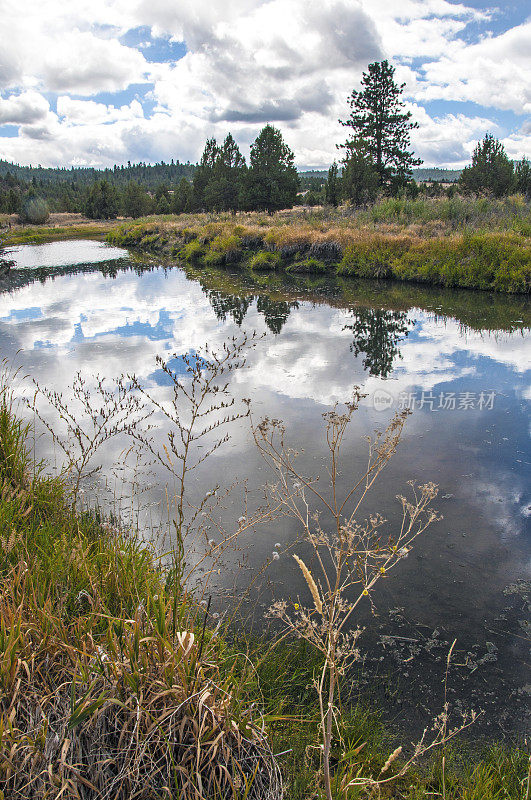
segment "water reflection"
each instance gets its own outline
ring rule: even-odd
[[[346,399],[356,384],[368,395],[345,445],[344,483],[365,463],[362,438],[388,418],[373,403],[378,390],[391,396],[390,413],[403,395],[496,392],[492,408],[441,408],[417,403],[400,449],[374,496],[374,505],[393,525],[397,519],[395,499],[408,479],[433,480],[441,485],[440,509],[445,517],[419,546],[379,596],[380,608],[406,608],[411,624],[439,629],[450,642],[458,635],[463,655],[494,640],[499,654],[492,673],[474,672],[480,683],[490,680],[494,692],[507,700],[512,690],[516,699],[525,670],[522,633],[518,621],[524,614],[504,592],[509,585],[528,576],[530,503],[529,408],[529,303],[524,299],[373,283],[296,278],[172,268],[121,260],[78,270],[49,266],[46,271],[16,270],[0,297],[0,347],[3,356],[16,356],[24,371],[57,390],[66,390],[76,370],[110,376],[134,372],[162,402],[171,390],[154,361],[161,354],[178,370],[184,354],[195,356],[206,343],[218,350],[227,338],[245,331],[265,334],[249,356],[247,368],[233,375],[230,388],[235,397],[253,397],[257,414],[284,419],[294,445],[302,448],[300,467],[311,475],[320,469],[324,451],[320,414],[334,402]],[[250,486],[262,486],[266,476],[244,424],[234,428],[231,442],[198,477],[195,489],[198,497],[223,477],[246,477]],[[278,540],[286,545],[297,533],[290,525],[263,532],[251,543],[250,566],[262,564]],[[279,559],[268,574],[284,594],[303,592],[289,559]],[[166,477],[158,472],[150,497],[157,502]],[[513,682],[506,690],[500,685],[501,674]],[[437,664],[421,668],[437,677]],[[238,518],[239,509],[228,509],[226,516]],[[109,462],[119,457],[119,448],[109,454]]]
[[[9,248],[7,252],[9,259],[15,262],[14,269],[21,270],[27,269],[54,268],[84,264],[92,264],[114,260],[121,259],[127,256],[127,252],[121,248],[113,247],[101,241],[79,240],[68,241],[53,242],[36,245],[22,245]]]
[[[395,358],[400,355],[399,342],[407,336],[414,323],[405,312],[366,308],[353,311],[353,322],[345,325],[345,330],[353,331],[354,337],[350,347],[356,357],[360,354],[364,354],[363,365],[365,369],[370,375],[385,378],[389,376],[393,369]]]

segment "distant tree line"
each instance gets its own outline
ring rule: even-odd
[[[77,170],[37,170],[42,176],[33,175],[28,183],[20,176],[29,175],[29,168],[6,169],[8,162],[0,162],[0,212],[20,214],[23,219],[36,222],[37,199],[39,204],[39,222],[43,206],[55,211],[80,212],[93,219],[110,219],[122,215],[135,218],[148,214],[175,214],[194,211],[210,211],[264,210],[270,212],[293,205],[296,201],[299,185],[298,173],[294,165],[294,155],[283,139],[281,132],[271,125],[266,125],[252,144],[248,166],[230,132],[220,146],[215,139],[208,139],[199,165],[157,165],[153,167],[138,165],[101,171],[81,170],[78,181]],[[161,178],[172,174],[181,179],[172,181]]]
[[[410,134],[417,126],[402,99],[405,84],[396,84],[394,66],[385,61],[371,63],[361,79],[361,88],[352,92],[348,100],[350,115],[340,123],[348,130],[347,140],[339,146],[344,156],[330,166],[325,181],[319,172],[307,172],[301,181],[294,165],[294,154],[284,141],[280,130],[269,124],[262,129],[251,147],[248,165],[231,133],[219,145],[214,138],[208,139],[198,165],[174,161],[150,165],[144,163],[115,166],[111,169],[22,167],[0,160],[0,213],[16,213],[29,222],[44,222],[49,211],[81,212],[92,218],[138,217],[149,214],[179,214],[183,212],[257,210],[271,212],[300,203],[307,205],[326,204],[336,206],[345,201],[355,206],[369,205],[382,195],[415,197],[421,192],[432,195],[442,194],[443,188],[436,182],[418,185],[413,178],[413,169],[423,162],[411,150]],[[531,173],[528,159],[512,162],[498,140],[488,133],[474,150],[471,165],[462,171],[458,183],[443,190],[450,195],[458,191],[499,197],[516,191],[531,197]]]
[[[172,160],[170,163],[161,162],[153,165],[142,163],[124,165],[102,170],[88,167],[60,168],[27,167],[0,160],[0,213],[23,213],[30,199],[37,197],[44,201],[50,211],[62,211],[74,213],[80,213],[84,211],[88,196],[94,184],[104,181],[116,190],[121,204],[121,197],[130,183],[137,183],[142,186],[148,198],[156,192],[160,186],[176,186],[182,178],[192,179],[195,165]]]

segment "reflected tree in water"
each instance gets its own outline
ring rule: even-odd
[[[257,299],[257,308],[258,312],[262,313],[267,326],[272,333],[277,334],[281,332],[282,328],[287,320],[292,309],[299,309],[299,304],[297,301],[291,302],[272,300],[268,295],[259,295]]]
[[[225,321],[229,314],[238,326],[241,326],[249,307],[253,301],[253,296],[245,297],[241,297],[223,292],[219,290],[206,290],[206,294],[219,321]]]
[[[354,339],[350,347],[355,356],[364,353],[363,367],[370,375],[386,378],[392,371],[395,358],[400,355],[399,348],[399,343],[401,339],[406,337],[415,323],[407,318],[407,312],[368,308],[364,309],[360,308],[352,311],[354,317],[353,322],[344,326],[344,330],[351,330],[354,334]]]
[[[203,288],[219,321],[225,321],[229,315],[239,327],[241,325],[249,308],[255,300],[254,294],[243,297],[218,290],[211,290]],[[288,318],[292,309],[297,309],[300,304],[296,301],[290,302],[272,299],[266,295],[257,296],[257,311],[262,314],[269,330],[275,334],[279,334]]]

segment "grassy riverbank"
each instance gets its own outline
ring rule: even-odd
[[[264,642],[229,642],[193,598],[177,590],[172,569],[161,569],[155,553],[133,533],[94,512],[74,510],[62,480],[48,477],[43,466],[34,464],[30,455],[31,431],[15,416],[6,386],[0,396],[0,797],[7,798],[197,797],[280,798],[279,768],[283,776],[286,797],[295,800],[320,796],[318,711],[311,683],[320,659],[305,645],[271,647]],[[484,755],[456,750],[446,751],[445,798],[451,800],[525,800],[528,757],[521,751],[492,747]],[[343,793],[338,786],[346,776],[358,773],[377,776],[396,744],[397,734],[383,727],[377,712],[361,706],[342,709],[334,752],[337,797],[360,798],[368,794]],[[381,797],[412,800],[444,796],[440,756],[436,758],[382,791]]]
[[[26,244],[38,244],[69,239],[78,239],[102,237],[109,233],[112,226],[103,222],[88,223],[76,225],[43,226],[18,226],[3,232],[3,245],[8,247]]]
[[[407,281],[447,287],[480,289],[506,293],[528,293],[531,287],[531,210],[523,198],[515,197],[500,201],[456,198],[435,200],[385,200],[366,211],[340,210],[295,210],[270,216],[253,213],[241,213],[237,215],[186,215],[145,219],[116,226],[108,235],[108,241],[192,264],[199,267],[211,266],[249,269],[254,272],[286,270],[290,274],[322,274]]]

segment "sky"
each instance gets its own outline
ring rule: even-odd
[[[464,3],[444,0],[208,0],[22,0],[0,0],[0,157],[20,164],[101,167],[140,161],[198,161],[207,136],[222,140],[230,130],[246,157],[250,144],[267,122],[280,128],[301,169],[324,168],[341,155],[336,146],[347,138],[337,119],[348,117],[347,99],[370,62],[387,59],[395,65],[397,81],[406,83],[403,98],[420,128],[412,132],[412,147],[426,166],[462,167],[469,162],[474,145],[488,131],[502,141],[511,159],[531,154],[531,20],[525,0],[491,5],[476,0]]]

